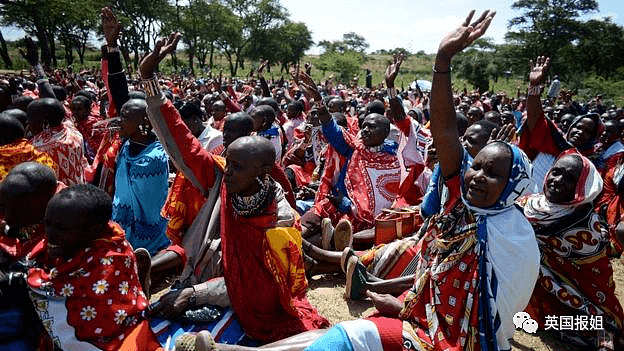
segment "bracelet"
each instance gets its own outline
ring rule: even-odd
[[[393,88],[388,88],[387,91],[390,98],[392,99],[397,97],[397,92],[395,87],[391,87]]]
[[[38,64],[33,67],[33,68],[39,80],[40,79],[45,79],[46,77],[45,71],[44,70],[41,64]]]
[[[197,297],[196,290],[194,286],[194,285],[190,287],[194,290],[193,291],[191,296],[189,299],[189,307],[196,307],[197,303]]]
[[[112,47],[108,46],[107,47],[107,51],[109,54],[112,53],[119,53],[120,51],[119,47],[117,46]]]
[[[160,93],[160,89],[157,78],[154,75],[154,77],[147,79],[145,79],[141,80],[141,84],[142,88],[146,91],[146,94],[150,97],[158,96]]]
[[[436,70],[435,63],[432,67],[433,74],[434,73],[440,74],[444,74],[451,73],[452,71],[452,67],[449,67],[448,71],[439,71],[437,68]]]
[[[538,85],[533,86],[529,85],[528,90],[528,96],[538,96],[538,98],[541,94],[541,87]]]

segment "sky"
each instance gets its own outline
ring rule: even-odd
[[[315,43],[324,40],[341,40],[344,33],[354,32],[364,37],[370,45],[368,51],[372,52],[381,49],[390,50],[397,47],[403,47],[412,52],[423,50],[427,53],[435,53],[442,37],[464,20],[471,9],[476,9],[476,15],[487,9],[492,9],[498,12],[485,36],[493,38],[496,43],[502,43],[510,19],[522,13],[510,7],[514,1],[474,0],[343,0],[281,0],[283,5],[289,10],[291,20],[305,23],[312,32]],[[599,12],[591,14],[582,19],[610,17],[617,23],[624,26],[624,1],[620,0],[599,1]],[[320,53],[320,49],[316,47],[307,52],[311,54]]]
[[[304,22],[312,32],[314,43],[324,40],[341,40],[344,33],[354,32],[364,37],[370,45],[368,51],[372,52],[381,49],[390,50],[401,46],[412,52],[423,50],[427,53],[435,53],[440,40],[445,34],[462,22],[471,9],[477,9],[477,14],[486,9],[496,10],[497,14],[485,36],[493,38],[496,43],[503,43],[509,20],[514,17],[520,15],[520,11],[512,10],[511,5],[514,1],[508,0],[358,0],[281,0],[282,5],[289,11],[291,20],[295,22]],[[624,0],[598,0],[599,12],[592,13],[582,19],[611,17],[614,22],[624,26]],[[13,40],[24,36],[24,32],[16,28],[3,27],[2,31],[6,40]],[[307,54],[319,54],[322,50],[315,46],[309,50]]]

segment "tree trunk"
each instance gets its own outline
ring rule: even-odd
[[[49,67],[51,64],[51,56],[50,49],[48,43],[48,39],[45,33],[45,30],[41,27],[37,26],[36,36],[38,40],[38,44],[41,49],[41,62],[45,65]]]
[[[73,64],[73,50],[71,46],[72,45],[67,45],[67,42],[65,45],[65,55],[66,65],[68,66]]]
[[[193,64],[194,59],[195,53],[194,54],[195,49],[189,46],[188,52],[189,64],[190,73],[193,75],[194,75],[194,62]]]
[[[0,32],[0,55],[2,58],[7,68],[12,68],[12,62],[8,53],[6,42],[3,36],[1,30]]]
[[[52,62],[52,67],[57,67],[58,65],[56,56],[55,45],[54,36],[53,34],[48,32],[47,34],[46,32],[46,37],[47,37],[50,49]]]
[[[210,47],[210,59],[209,63],[210,67],[209,67],[211,71],[213,68],[214,44],[215,43],[211,42]]]

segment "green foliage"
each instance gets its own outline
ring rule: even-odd
[[[282,69],[286,69],[290,63],[297,63],[304,55],[306,50],[310,48],[313,44],[311,33],[304,23],[295,23],[290,21],[287,21],[279,27],[258,33],[254,39],[249,45],[245,54],[246,57],[252,60],[266,59],[271,63],[281,62]]]
[[[351,81],[357,73],[361,71],[361,67],[364,62],[362,54],[353,50],[348,50],[344,52],[332,51],[326,52],[320,56],[319,60],[316,67],[324,73],[328,71],[337,73],[337,79],[343,83],[347,83]]]
[[[349,51],[357,52],[363,55],[366,49],[370,46],[363,37],[353,32],[343,34],[343,40],[339,41],[331,41],[324,40],[318,43],[319,47],[323,48],[324,52],[334,52],[345,53]]]
[[[522,11],[521,15],[510,20],[509,24],[510,28],[517,28],[517,31],[511,31],[507,33],[506,37],[511,44],[515,45],[515,52],[527,61],[541,55],[545,55],[553,58],[552,67],[553,71],[563,76],[572,70],[567,64],[570,58],[563,54],[574,51],[569,49],[579,37],[580,30],[583,24],[579,19],[581,16],[598,10],[598,3],[594,0],[517,0],[512,4],[512,8]]]

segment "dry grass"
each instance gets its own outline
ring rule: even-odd
[[[344,275],[320,275],[314,277],[310,282],[310,288],[308,292],[308,297],[311,303],[333,324],[342,321],[365,317],[373,313],[375,309],[370,301],[346,301],[343,296],[345,287]],[[562,342],[551,332],[539,331],[535,334],[528,334],[522,331],[517,331],[514,336],[512,343],[512,350],[525,351],[585,351],[585,349]],[[624,305],[624,263],[620,260],[612,260],[614,271],[614,279],[616,286],[616,294],[621,304]]]

